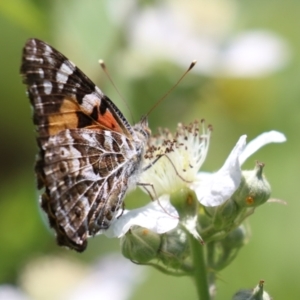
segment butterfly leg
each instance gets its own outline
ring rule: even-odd
[[[150,183],[145,183],[137,182],[137,185],[143,187],[144,189],[150,197],[151,199],[151,201],[156,201],[154,200],[159,198],[158,197],[155,190],[154,185]],[[153,194],[150,191],[151,188],[153,193]],[[154,194],[154,196],[152,195]]]
[[[172,217],[176,217],[174,216],[173,216],[168,213],[160,202],[160,201],[155,191],[155,189],[153,185],[154,184],[146,183],[137,183],[137,185],[142,186],[149,195],[152,201],[157,201],[157,202],[161,208],[164,212]],[[155,196],[155,197],[154,199],[150,191],[148,187],[150,187],[152,189]]]

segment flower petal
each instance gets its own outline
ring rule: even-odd
[[[105,231],[104,234],[109,237],[120,237],[126,234],[126,233],[130,228],[131,226],[136,225],[146,228],[159,234],[164,233],[173,229],[177,226],[179,221],[179,217],[177,212],[175,208],[170,204],[168,196],[163,196],[159,198],[159,201],[152,202],[145,206],[141,208],[136,209],[129,211],[124,211],[123,215],[115,220],[111,225],[108,230]]]
[[[199,202],[205,206],[217,206],[221,204],[231,197],[232,195],[239,186],[241,179],[241,170],[239,161],[239,157],[244,150],[246,143],[246,135],[241,136],[236,145],[229,155],[222,168],[217,172],[209,176],[206,172],[203,177],[200,172],[198,175],[199,183],[197,184],[195,183],[191,186],[194,190],[198,198]]]
[[[264,146],[270,143],[281,143],[286,141],[286,137],[281,133],[277,131],[270,131],[261,134],[251,141],[249,142],[241,155],[239,160],[241,165],[254,153],[259,149]]]

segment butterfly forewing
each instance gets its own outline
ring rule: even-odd
[[[132,127],[111,100],[100,91],[90,79],[62,54],[47,44],[37,39],[29,39],[24,47],[21,71],[24,81],[28,88],[28,95],[34,110],[33,117],[37,129],[40,151],[35,170],[37,175],[39,188],[44,187],[45,191],[41,198],[41,205],[47,214],[51,226],[55,229],[58,243],[81,252],[86,248],[88,237],[108,228],[120,209],[124,197],[129,185],[135,184],[139,173],[145,145],[149,136],[149,131],[145,120]]]

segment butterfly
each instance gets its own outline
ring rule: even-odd
[[[81,252],[86,249],[88,237],[93,236],[109,228],[110,224],[118,215],[123,205],[123,200],[128,189],[138,183],[138,178],[142,171],[142,163],[146,146],[151,134],[146,116],[132,127],[118,108],[87,76],[61,53],[43,41],[36,39],[29,39],[24,46],[20,72],[27,87],[27,93],[33,108],[33,121],[36,126],[39,152],[35,167],[38,189],[44,189],[43,193],[40,198],[41,207],[47,214],[50,225],[55,231],[58,244]]]

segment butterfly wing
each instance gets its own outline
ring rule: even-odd
[[[51,225],[56,231],[58,244],[67,246],[78,251],[83,251],[87,245],[86,237],[96,234],[99,230],[107,228],[119,209],[128,186],[128,179],[133,171],[130,157],[135,155],[131,141],[132,128],[122,114],[109,98],[82,72],[62,54],[47,44],[37,39],[29,39],[24,47],[21,71],[24,82],[28,88],[28,95],[33,107],[33,119],[37,128],[40,151],[36,166],[36,171],[39,188],[45,187],[45,192],[41,198],[41,204],[48,216]]]
[[[121,206],[128,187],[128,181],[134,172],[136,165],[130,158],[130,153],[135,153],[130,142],[125,136],[115,132],[106,131],[100,132],[88,129],[73,130],[67,129],[49,138],[48,142],[44,146],[43,169],[45,176],[46,191],[42,197],[41,205],[48,215],[50,224],[56,231],[58,244],[67,246],[81,252],[86,248],[88,237],[108,228]]]
[[[97,129],[106,129],[115,131],[129,136],[132,132],[131,126],[118,109],[108,97],[104,95],[98,87],[78,68],[62,54],[47,44],[37,39],[29,39],[25,45],[23,52],[21,71],[25,83],[28,87],[28,94],[32,105],[34,109],[34,122],[37,126],[40,138],[46,138],[68,128],[84,128],[89,127]]]

